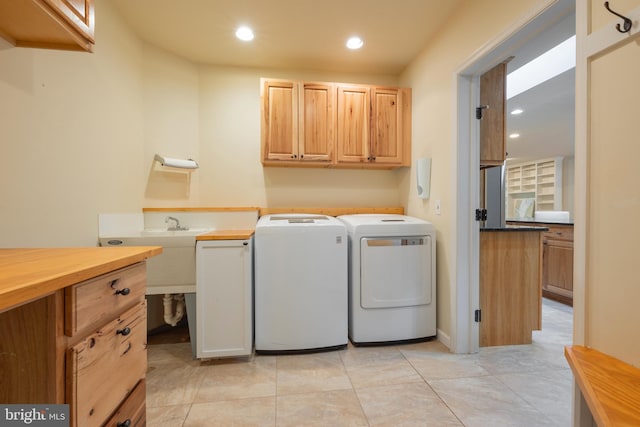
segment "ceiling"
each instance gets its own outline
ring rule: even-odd
[[[150,43],[196,63],[251,67],[375,74],[398,75],[414,59],[463,0],[454,0],[217,0],[113,0],[121,15],[141,38]],[[240,24],[253,27],[255,39],[249,43],[240,41],[233,35]],[[364,41],[363,49],[351,51],[345,47],[346,38],[358,34]]]
[[[366,74],[399,75],[437,33],[464,0],[216,0],[112,0],[122,17],[137,35],[147,42],[198,64],[297,70],[307,70]],[[507,105],[509,111],[517,106],[526,110],[520,117],[508,116],[507,133],[517,132],[522,136],[514,141],[507,140],[508,158],[529,159],[573,155],[574,91],[574,71],[568,71],[562,75],[510,99]],[[508,66],[509,72],[575,33],[574,15],[564,17],[518,48]],[[234,38],[235,29],[241,25],[252,26],[256,39],[248,43]],[[364,39],[364,47],[356,52],[345,48],[346,38],[356,34]],[[562,0],[558,3],[573,3]]]

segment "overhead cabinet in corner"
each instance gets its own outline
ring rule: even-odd
[[[67,50],[75,50],[91,52],[93,50],[95,21],[93,0],[0,0],[0,36],[15,46]]]
[[[411,121],[411,89],[335,83],[315,83],[261,79],[262,111],[262,161],[264,166],[329,167],[387,169],[410,165]]]

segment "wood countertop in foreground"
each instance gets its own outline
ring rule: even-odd
[[[144,246],[140,247],[109,247],[0,249],[0,312],[40,298],[71,285],[144,260],[162,252],[162,247],[156,246]]]

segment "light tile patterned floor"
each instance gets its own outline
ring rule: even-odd
[[[147,422],[148,426],[407,426],[570,426],[572,376],[563,355],[563,346],[572,343],[572,308],[544,299],[543,304],[543,330],[535,333],[532,345],[483,348],[477,355],[458,355],[449,353],[447,348],[435,341],[417,344],[366,348],[349,346],[346,350],[305,355],[259,356],[248,359],[193,361],[189,343],[148,345]]]

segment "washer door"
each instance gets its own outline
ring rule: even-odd
[[[361,238],[361,260],[360,303],[362,308],[404,307],[430,304],[432,292],[431,273],[433,267],[431,263],[432,240],[430,236],[409,237]]]

